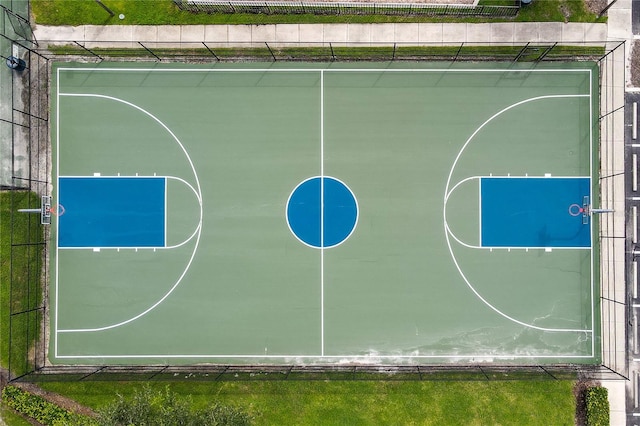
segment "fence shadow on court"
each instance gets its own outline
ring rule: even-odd
[[[415,44],[411,43],[334,43],[328,42],[308,43],[278,42],[239,42],[227,43],[197,42],[118,42],[102,41],[83,42],[70,40],[61,42],[42,41],[38,52],[50,58],[55,57],[94,62],[113,61],[195,62],[244,61],[268,62],[287,61],[312,61],[316,62],[351,61],[491,61],[522,62],[600,60],[609,50],[602,42],[583,42],[566,45],[557,42],[543,43],[481,43],[477,42],[447,43],[440,42]]]

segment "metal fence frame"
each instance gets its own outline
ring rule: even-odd
[[[475,17],[502,18],[516,17],[520,8],[520,1],[515,1],[513,6],[469,4],[402,3],[350,2],[336,2],[326,1],[322,2],[306,1],[281,1],[233,0],[229,1],[219,0],[172,0],[182,10],[197,13],[223,13],[288,14],[343,15],[375,15],[420,16]]]
[[[351,380],[426,381],[459,381],[568,380],[618,380],[622,377],[603,366],[563,365],[517,365],[505,366],[486,364],[474,365],[426,365],[400,366],[378,365],[337,365],[315,366],[287,365],[278,366],[262,365],[249,366],[245,365],[207,365],[185,366],[158,365],[142,366],[69,366],[47,367],[19,379],[22,381],[36,382],[63,381],[82,382],[101,381],[214,381],[281,381],[320,380],[324,381]]]
[[[1,237],[10,239],[10,269],[8,281],[2,283],[9,286],[8,336],[0,336],[8,340],[9,349],[6,361],[8,378],[14,379],[42,368],[46,363],[46,329],[48,266],[47,258],[48,234],[41,228],[39,215],[30,215],[26,239],[14,233],[16,220],[26,219],[17,211],[19,207],[40,208],[40,198],[30,199],[28,205],[17,205],[25,191],[41,195],[50,194],[51,156],[48,121],[50,60],[36,51],[37,45],[28,26],[28,19],[11,8],[12,2],[0,8],[0,57],[2,64],[3,101],[5,108],[0,109],[0,133],[10,139],[10,144],[2,147],[3,174],[0,178],[0,185],[2,189],[10,192],[9,200],[11,233]],[[3,63],[11,56],[24,60],[25,70],[8,70]],[[25,269],[14,268],[17,258],[26,256],[37,260],[28,262]],[[33,232],[36,228],[44,232]]]
[[[600,138],[599,142],[600,162],[599,184],[601,208],[614,210],[613,213],[599,215],[600,281],[600,295],[602,348],[603,364],[625,378],[629,377],[627,334],[626,330],[631,306],[626,274],[627,241],[626,237],[625,184],[624,158],[625,54],[625,42],[612,43],[611,50],[599,60],[600,78],[600,103],[599,120]]]
[[[117,61],[190,62],[243,61],[391,61],[409,60],[414,61],[494,61],[523,62],[600,60],[608,51],[605,43],[598,41],[587,41],[571,43],[547,42],[534,43],[500,42],[436,42],[428,43],[396,42],[351,42],[345,43],[323,42],[197,42],[87,41],[83,42],[75,40],[57,41],[40,41],[38,52],[51,59],[99,62],[104,60]]]
[[[596,60],[600,69],[600,139],[601,161],[600,185],[604,194],[602,207],[619,203],[619,196],[614,190],[614,181],[619,175],[610,174],[614,157],[618,156],[619,115],[623,114],[624,94],[624,68],[614,67],[624,55],[624,42],[613,44],[598,42],[562,46],[556,42],[545,45],[517,44],[499,44],[485,45],[466,43],[425,46],[395,43],[384,45],[335,45],[327,42],[315,45],[252,44],[176,43],[134,43],[115,48],[113,43],[79,42],[70,40],[56,46],[43,41],[38,45],[31,41],[19,40],[0,34],[26,62],[28,68],[22,74],[12,73],[13,113],[11,118],[2,120],[11,126],[13,145],[25,144],[34,155],[30,160],[30,173],[28,177],[13,176],[16,187],[25,188],[42,195],[50,193],[51,155],[48,114],[48,89],[52,60],[77,60],[99,62],[105,59],[116,60],[214,62],[224,60],[382,60],[386,61],[406,59],[459,61],[463,60],[542,61],[569,60]],[[384,365],[272,366],[265,365],[247,366],[221,365],[185,366],[51,366],[46,362],[47,350],[46,337],[48,268],[46,259],[33,270],[41,276],[45,291],[42,304],[11,312],[12,318],[22,315],[40,315],[42,322],[34,347],[20,360],[12,359],[9,364],[9,379],[35,381],[58,380],[80,381],[99,380],[297,380],[485,380],[626,379],[628,375],[626,344],[626,324],[629,304],[625,280],[613,266],[624,257],[624,247],[620,253],[619,241],[624,241],[624,213],[622,223],[616,215],[602,216],[600,221],[601,253],[602,361],[601,365],[540,365],[532,366],[489,364],[388,366]],[[43,250],[46,256],[48,245],[46,232],[44,240],[27,243]],[[25,111],[17,104],[26,98],[29,109]],[[28,335],[34,330],[23,330]],[[603,49],[597,52],[590,48]]]

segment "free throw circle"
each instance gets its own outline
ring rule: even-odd
[[[287,202],[286,211],[286,217],[289,228],[296,238],[306,245],[315,248],[330,248],[341,244],[354,232],[358,217],[358,206],[354,193],[342,182],[334,177],[312,177],[302,182],[292,191]]]

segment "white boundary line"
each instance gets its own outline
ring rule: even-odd
[[[590,202],[592,203],[594,199],[593,194],[593,176],[594,171],[593,132],[594,123],[593,122],[593,85],[594,83],[591,69],[589,69],[589,142],[590,166],[589,173],[592,178],[590,183]],[[596,282],[594,278],[594,270],[595,254],[596,250],[591,250],[590,280],[591,278],[590,295],[591,321],[591,330],[595,332],[595,310],[594,306],[595,300],[594,294]],[[591,238],[594,238],[594,232],[593,216],[589,221]],[[591,345],[591,353],[595,356],[595,336],[592,334]],[[599,285],[600,281],[599,279],[597,284]],[[593,247],[594,241],[593,240],[592,245]]]
[[[54,357],[58,358],[58,330],[59,283],[59,216],[56,214],[56,233],[55,256],[55,308],[54,331]],[[60,70],[59,67],[56,71],[56,135],[56,174],[55,201],[59,199],[60,150],[60,118]]]
[[[181,178],[176,178],[186,183],[195,192],[200,204],[200,220],[196,231],[197,235],[193,250],[184,270],[178,279],[169,290],[166,294],[144,311],[126,320],[106,326],[91,328],[65,329],[59,329],[58,324],[58,291],[59,287],[58,270],[58,264],[56,264],[56,315],[55,338],[55,357],[59,359],[57,342],[59,333],[93,332],[111,329],[127,324],[138,319],[154,309],[164,301],[179,285],[189,269],[195,257],[199,244],[201,235],[203,214],[202,196],[202,192],[197,172],[189,154],[184,146],[170,128],[154,115],[142,108],[132,103],[119,98],[105,95],[88,93],[60,93],[59,82],[60,68],[57,72],[58,79],[57,84],[58,92],[56,96],[58,105],[56,120],[57,125],[58,161],[58,166],[56,173],[60,176],[59,161],[59,118],[60,114],[59,103],[60,96],[79,97],[91,97],[109,100],[121,103],[129,106],[143,113],[152,119],[167,131],[182,150],[191,168],[196,184],[196,189]],[[56,242],[56,251],[58,255],[58,243]],[[56,263],[58,258],[57,254]]]
[[[635,152],[632,155],[632,190],[633,192],[637,192],[638,188],[638,172],[637,168],[638,166],[638,156]]]
[[[479,201],[478,212],[479,220],[478,227],[479,238],[478,243],[478,247],[482,247],[482,179],[480,176],[478,179],[478,197]],[[458,185],[457,185],[453,188],[455,189]],[[447,228],[449,228],[448,225],[447,223]],[[459,241],[457,237],[456,239],[458,241]],[[445,221],[446,223],[446,219],[445,217]],[[452,234],[453,236],[453,231]]]
[[[637,120],[638,106],[637,102],[633,102],[632,115],[632,140],[636,140],[637,138]]]
[[[449,250],[450,255],[458,272],[474,295],[487,306],[499,315],[517,324],[530,328],[542,331],[559,332],[583,332],[592,334],[592,356],[595,352],[594,341],[593,335],[594,331],[593,292],[593,257],[594,250],[591,250],[591,329],[576,329],[554,328],[541,327],[521,321],[503,312],[490,303],[475,288],[462,270],[453,251],[450,237],[453,237],[448,226],[446,209],[448,199],[454,189],[463,182],[472,178],[466,178],[459,182],[450,190],[451,182],[455,168],[464,151],[479,132],[488,124],[499,116],[508,111],[521,105],[528,103],[542,100],[568,98],[581,98],[588,97],[590,107],[590,123],[592,123],[592,105],[591,90],[592,80],[590,77],[589,81],[589,94],[565,95],[548,95],[538,96],[522,100],[506,107],[495,113],[484,122],[471,134],[458,153],[451,167],[446,183],[443,204],[443,222],[446,242]],[[592,143],[591,144],[590,153],[593,158]],[[590,135],[592,135],[593,127],[590,126]],[[593,166],[591,157],[590,162],[591,167]],[[590,141],[592,141],[592,136],[590,136]]]
[[[164,182],[165,186],[164,191],[164,240],[164,245],[165,249],[167,247],[168,237],[168,180],[165,176],[164,178]]]
[[[520,70],[498,69],[360,69],[233,69],[165,69],[143,68],[102,68],[98,67],[80,68],[61,68],[56,69],[57,81],[56,106],[56,140],[58,147],[56,155],[57,173],[59,173],[60,141],[59,135],[60,97],[60,71],[98,71],[109,72],[113,71],[142,72],[304,72],[321,71],[321,75],[325,72],[436,72],[449,73],[468,72],[472,73],[493,72],[569,72],[583,72],[588,71],[591,78],[591,69],[536,69]],[[312,358],[365,360],[370,359],[411,359],[415,358],[492,359],[573,358],[577,359],[594,357],[593,352],[594,343],[592,338],[592,355],[585,355],[566,354],[562,355],[419,355],[397,355],[393,356],[379,355],[364,355],[360,356],[346,355],[324,355],[324,347],[321,355],[195,355],[191,354],[187,355],[174,354],[170,355],[81,355],[77,356],[63,355],[58,355],[58,342],[55,338],[55,357],[62,359],[121,358],[229,358],[255,358],[276,359],[289,358],[308,359]],[[58,329],[58,266],[57,243],[56,246],[56,305],[55,332],[57,337]],[[189,157],[197,183],[199,192],[200,187],[195,170]],[[188,158],[188,154],[181,143],[180,145]],[[448,186],[451,177],[451,172],[446,185]],[[592,305],[592,323],[593,321],[593,302]],[[456,157],[452,171],[458,159]],[[590,93],[592,83],[590,78]],[[71,96],[79,96],[72,94],[67,94]]]
[[[95,67],[62,67],[57,70],[87,72],[85,71],[116,72],[197,72],[203,73],[214,72],[286,72],[357,72],[361,73],[366,72],[394,72],[406,73],[411,72],[467,73],[488,73],[503,72],[542,73],[587,72],[591,73],[591,70],[586,68],[566,69],[519,69],[497,68],[493,69],[489,68],[485,69],[454,69],[440,68],[426,69],[398,68],[387,68],[383,69],[377,68],[254,68],[250,69],[242,68],[178,68],[174,69],[164,68],[117,68]]]
[[[632,267],[633,297],[636,298],[638,297],[638,263],[639,262],[636,261],[632,262]]]
[[[638,226],[637,222],[638,218],[638,210],[637,206],[632,206],[632,241],[634,244],[638,242]],[[637,297],[634,294],[634,298]]]
[[[324,71],[320,70],[320,75],[320,181],[321,185],[320,192],[320,285],[321,301],[320,299],[321,323],[321,354],[324,355],[324,281],[324,252],[325,248],[324,239]]]
[[[379,359],[489,359],[498,359],[502,360],[517,359],[588,359],[593,358],[593,355],[575,355],[571,354],[555,355],[488,355],[484,354],[478,355],[379,355],[375,354],[365,355],[307,355],[294,354],[288,355],[267,355],[245,354],[216,355],[208,354],[195,355],[193,354],[171,354],[165,355],[153,354],[149,355],[137,354],[132,355],[63,355],[55,357],[61,359],[93,359],[97,358],[114,359],[166,358],[168,359],[179,358],[196,359],[200,358],[221,359],[241,358],[254,359],[308,359],[312,360],[319,359],[329,359],[363,361],[369,361]]]

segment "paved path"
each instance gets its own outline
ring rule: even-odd
[[[632,26],[632,0],[617,0],[607,13],[608,19],[608,39],[613,40],[623,40],[627,41],[625,48],[627,53],[626,64],[628,64],[630,56],[633,37]],[[628,391],[631,398],[634,391],[632,388],[633,381],[623,382],[620,381],[616,382],[604,382],[603,385],[608,388],[610,405],[610,425],[623,425],[627,424],[627,420],[631,421],[633,417],[627,417],[626,397]],[[630,78],[630,73],[626,72],[626,84],[627,88],[631,89]],[[635,374],[635,368],[631,364],[629,373],[629,377]],[[622,343],[624,348],[624,342],[620,342]]]
[[[127,43],[148,42],[170,43],[177,42],[209,43],[230,46],[236,45],[241,46],[250,43],[287,43],[292,42],[313,45],[321,43],[333,43],[337,44],[358,43],[372,44],[381,43],[412,43],[419,44],[472,42],[493,43],[559,42],[564,43],[589,42],[600,42],[607,39],[607,25],[588,23],[507,23],[399,23],[377,24],[283,24],[261,25],[227,25],[149,26],[133,25],[99,26],[91,25],[74,27],[68,26],[37,26],[35,32],[36,39],[40,41],[75,41],[89,45],[98,41],[102,47],[108,45],[126,47]]]

